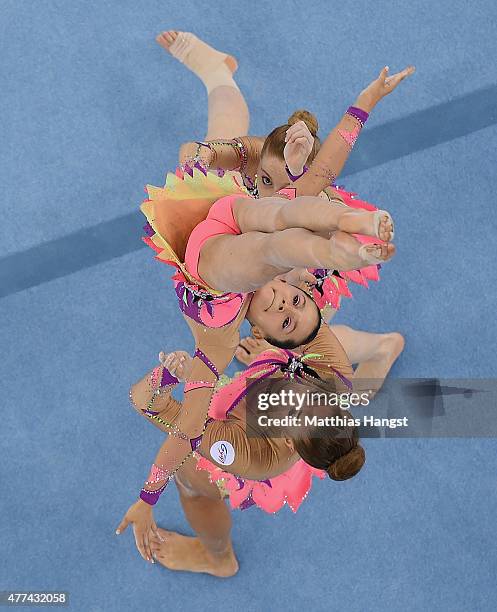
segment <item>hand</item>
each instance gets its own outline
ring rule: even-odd
[[[312,150],[314,143],[314,137],[313,137],[304,121],[298,121],[287,130],[285,139],[284,158],[288,168],[293,176],[297,176],[302,174],[305,164]]]
[[[119,535],[124,532],[130,523],[133,525],[133,531],[137,548],[144,560],[154,563],[150,542],[154,535],[162,541],[163,541],[157,529],[153,514],[153,507],[140,499],[129,508],[117,529],[115,534]]]
[[[161,351],[159,354],[159,360],[162,366],[168,370],[171,374],[181,381],[185,381],[187,378],[191,369],[192,362],[192,358],[186,351],[178,351],[167,353]]]
[[[399,72],[393,75],[389,76],[389,67],[387,66],[380,71],[380,75],[367,87],[362,91],[358,99],[363,101],[355,104],[368,112],[384,97],[390,93],[407,77],[415,72],[415,66],[410,66]],[[366,108],[365,106],[370,106],[370,108]]]
[[[311,285],[315,283],[317,279],[314,275],[305,268],[295,268],[290,271],[282,275],[280,275],[276,278],[283,280],[289,284],[296,286],[299,286],[304,284]]]

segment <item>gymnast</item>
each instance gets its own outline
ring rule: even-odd
[[[360,243],[356,237],[342,231],[313,232],[300,226],[313,210],[331,213],[318,202],[316,208],[293,207],[300,216],[299,223],[288,218],[292,211],[290,207],[284,213],[282,203],[270,206],[273,202],[264,199],[259,203],[266,206],[255,211],[241,198],[237,204],[227,198],[212,207],[213,193],[199,198],[199,189],[192,193],[191,180],[187,186],[170,175],[171,190],[149,189],[150,201],[144,203],[142,209],[151,222],[149,244],[159,253],[158,258],[178,265],[190,282],[180,286],[182,300],[187,289],[197,285],[197,299],[207,295],[206,285],[226,291],[238,290],[241,294],[258,287],[294,266],[301,267],[308,256],[306,249],[313,251],[311,258],[322,273],[328,267],[334,274],[331,279],[321,278],[325,288],[346,285],[336,270],[343,274],[352,265],[351,275],[365,262],[376,272],[376,266],[370,264],[389,258],[394,251],[393,245]],[[248,130],[248,110],[231,73],[235,60],[215,50],[188,33],[165,32],[157,38],[170,52],[180,40],[179,58],[203,79],[209,93],[208,138],[221,135],[228,136],[238,130]],[[318,319],[314,308],[303,295],[278,282],[254,295],[248,315],[257,334],[259,330],[259,314],[267,318],[257,307],[276,296],[275,303],[306,302],[307,334],[293,334],[298,313],[282,309],[283,320],[268,338],[278,340],[277,332],[287,347],[302,345],[317,329]],[[273,168],[272,173],[285,172],[284,159],[276,160],[274,154],[260,155],[262,148],[250,147],[241,151],[235,146],[207,142],[210,159],[202,158],[204,164],[211,163],[214,156],[216,166],[235,168],[237,157],[246,161],[245,166],[253,166],[256,161]],[[345,194],[327,188],[330,180],[312,179],[312,163],[309,171],[292,183],[292,188],[284,192],[296,193],[295,187],[306,181],[302,189],[307,193],[319,193],[321,185],[333,200],[337,213],[345,224],[345,230],[359,230],[359,217],[368,218],[370,231],[372,218],[381,219],[380,211],[348,210],[340,201]],[[280,136],[266,139],[269,150],[286,151],[287,163],[293,163],[292,172],[298,172],[297,164],[315,160],[318,174],[326,171],[319,160],[309,156],[310,134],[302,136],[303,122],[289,127],[287,145],[283,146],[282,127],[272,131]],[[355,132],[356,139],[362,125],[356,117],[346,114],[339,127],[332,131],[323,148],[333,160],[328,169],[335,178],[348,156],[351,146],[344,136],[347,127]],[[371,110],[381,98],[394,89],[413,70],[409,68],[389,78],[386,71],[359,95],[354,112],[362,112],[359,106]],[[202,318],[206,324],[224,323],[228,310],[227,299],[215,300],[210,295],[209,317]],[[271,227],[271,216],[286,215],[290,228],[267,235]],[[251,221],[241,229],[233,215],[232,204],[248,211]],[[312,155],[326,159],[316,140],[312,146]],[[298,278],[313,283],[315,277],[301,272]],[[260,189],[269,195],[271,187],[264,182]],[[297,253],[293,237],[303,239]],[[393,235],[387,231],[383,235],[373,232],[376,237],[387,238]],[[241,304],[244,295],[237,295],[234,302]],[[232,250],[236,250],[236,257],[225,258]],[[213,186],[199,177],[201,185]],[[262,225],[263,232],[250,231]],[[282,260],[289,252],[291,256],[288,262]],[[245,237],[237,232],[250,230]],[[240,168],[247,183],[247,172]],[[188,218],[193,207],[195,218]],[[224,188],[233,191],[233,183]],[[389,217],[385,216],[384,221],[390,226]],[[209,215],[203,224],[206,209]],[[315,302],[319,296],[313,291]],[[201,306],[205,312],[205,299]]]
[[[286,504],[295,512],[311,489],[312,476],[324,478],[326,473],[334,480],[345,480],[357,474],[365,461],[365,453],[359,443],[357,428],[354,424],[340,424],[326,428],[312,427],[281,428],[277,431],[257,424],[257,398],[264,392],[279,393],[285,391],[348,394],[366,389],[365,384],[376,384],[370,396],[379,390],[388,372],[404,347],[400,334],[376,335],[337,327],[344,345],[327,326],[323,325],[316,339],[299,354],[287,350],[273,349],[265,352],[246,370],[227,384],[217,386],[210,404],[203,434],[197,438],[190,454],[174,475],[184,513],[196,535],[192,538],[158,528],[153,517],[153,506],[165,484],[164,462],[169,462],[167,440],[159,451],[140,499],[132,505],[118,527],[120,534],[132,523],[137,547],[144,559],[153,562],[154,558],[169,569],[206,572],[223,578],[237,573],[238,565],[231,542],[231,516],[223,500],[228,498],[233,508],[245,509],[253,505],[273,514]],[[181,380],[188,379],[186,390],[190,396],[192,358],[182,351],[158,355],[161,363],[131,388],[130,397],[138,413],[172,436],[182,437],[184,405],[171,397],[171,390]],[[208,330],[190,320],[189,324],[196,339],[197,347],[208,348],[217,363],[229,359],[230,349],[222,350],[223,345],[235,346],[237,340],[236,323]],[[315,407],[306,404],[299,414],[351,417],[350,413],[335,406]],[[361,362],[354,373],[350,361]],[[295,414],[295,409],[290,407],[287,414]],[[360,390],[354,382],[364,385]],[[207,392],[202,399],[209,401]],[[211,352],[214,342],[218,348]],[[199,411],[208,410],[197,405]]]
[[[170,178],[164,189],[149,189],[150,198],[142,207],[149,221],[148,239],[163,260],[176,265],[184,277],[175,284],[180,304],[195,337],[196,347],[185,389],[185,399],[177,420],[170,429],[171,436],[165,441],[137,502],[126,520],[144,525],[140,545],[145,547],[149,561],[151,534],[158,534],[154,521],[147,513],[156,502],[169,481],[192,455],[201,442],[206,413],[216,380],[232,358],[238,339],[238,328],[250,305],[256,325],[264,319],[277,331],[271,343],[293,348],[312,341],[318,334],[321,322],[318,309],[310,297],[284,278],[274,278],[282,273],[295,274],[300,266],[350,270],[360,267],[358,260],[369,263],[388,260],[393,254],[393,225],[390,215],[384,211],[353,211],[344,204],[336,190],[329,187],[338,174],[332,170],[341,169],[362,126],[360,119],[361,106],[373,106],[385,93],[376,99],[374,93],[388,88],[384,70],[379,80],[380,87],[367,88],[336,129],[327,139],[306,173],[274,198],[263,199],[255,206],[248,206],[249,195],[234,176],[211,178],[199,162]],[[207,327],[204,308],[210,317],[227,304],[233,311]],[[259,249],[256,254],[256,269],[244,269],[244,263],[253,248]],[[361,246],[351,234],[371,235],[378,241]],[[291,231],[305,248],[303,253],[295,254],[290,236]],[[232,256],[226,263],[231,273],[215,268],[224,258],[220,254]],[[159,390],[169,384],[162,371]],[[313,198],[298,197],[304,191],[316,192]],[[326,188],[329,202],[317,196]],[[282,203],[281,196],[294,201]],[[271,283],[256,293],[271,278]]]

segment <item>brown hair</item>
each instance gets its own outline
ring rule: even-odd
[[[330,478],[340,481],[351,478],[357,474],[365,463],[365,450],[359,443],[358,431],[356,425],[338,425],[326,427],[325,436],[322,427],[316,428],[319,432],[319,437],[317,437],[318,432],[306,428],[304,435],[293,439],[295,450],[306,463],[316,468],[326,470]],[[353,421],[353,417],[349,412],[338,407],[328,407],[326,416],[339,417]]]
[[[279,126],[272,130],[270,134],[266,137],[261,153],[261,158],[268,154],[283,160],[283,153],[285,145],[285,135],[290,126],[300,121],[304,122],[314,138],[314,144],[307,161],[309,164],[314,159],[321,145],[319,138],[317,137],[318,127],[318,122],[316,118],[313,114],[306,110],[301,109],[296,111],[291,115],[286,124]]]
[[[351,478],[357,474],[365,463],[365,450],[359,443],[358,427],[354,425],[340,424],[345,422],[352,423],[354,419],[350,412],[338,406],[326,406],[325,413],[326,417],[339,417],[344,420],[336,425],[320,426],[298,426],[296,435],[291,437],[296,451],[305,462],[315,468],[325,470],[333,480],[345,480]],[[338,393],[335,385],[332,380],[326,382],[318,378],[314,379],[307,376],[305,382],[298,382],[294,380],[268,378],[256,385],[257,393],[264,392],[273,393],[291,389],[301,393]],[[292,411],[294,415],[298,415],[303,423],[305,415],[312,416],[316,414],[312,406],[304,405],[301,409]],[[281,437],[281,433],[277,433],[269,428],[267,432],[269,436]],[[250,404],[256,405],[251,400],[253,389],[249,394],[247,405],[250,412]]]

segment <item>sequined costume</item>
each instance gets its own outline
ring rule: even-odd
[[[174,429],[159,452],[140,494],[141,500],[153,505],[181,465],[191,456],[204,432],[208,406],[217,380],[233,357],[238,341],[238,329],[248,306],[248,295],[239,293],[222,293],[195,277],[185,264],[188,243],[193,231],[206,220],[213,205],[227,196],[248,196],[247,190],[235,174],[227,173],[222,176],[207,170],[199,160],[191,165],[168,174],[164,188],[147,186],[148,199],[140,207],[147,218],[145,242],[157,253],[157,259],[176,267],[175,287],[180,309],[187,318],[206,328],[219,330],[220,335],[210,344],[197,348],[194,355],[192,371],[185,387],[185,400]],[[335,181],[351,151],[350,139],[344,137],[344,133],[354,133],[355,139],[363,125],[349,109],[338,125],[328,136],[306,173],[280,192],[281,197],[289,199],[301,195],[318,195]],[[336,191],[331,190],[330,198],[340,198]]]
[[[209,471],[210,481],[222,486],[233,508],[246,509],[254,504],[267,512],[276,512],[286,503],[295,512],[311,489],[313,476],[324,478],[324,472],[313,467],[300,460],[287,469],[288,448],[282,438],[269,436],[266,428],[258,426],[256,420],[247,418],[247,397],[248,387],[256,385],[268,377],[292,377],[303,382],[315,375],[330,382],[330,388],[342,393],[350,390],[350,380],[353,373],[351,365],[341,345],[327,325],[323,325],[316,339],[307,347],[302,358],[287,350],[273,349],[260,355],[256,362],[232,380],[215,390],[209,409],[209,417],[202,437],[196,444],[197,469]],[[145,375],[131,390],[131,399],[136,409],[162,430],[174,433],[177,421],[183,408],[182,403],[172,398],[170,394],[174,382],[162,366]]]
[[[210,318],[204,318],[205,324],[216,325],[216,305],[222,302],[225,313],[230,296],[236,295],[237,302],[243,299],[239,294],[222,294],[214,288],[208,287],[185,264],[185,256],[189,238],[196,226],[206,219],[215,200],[230,194],[257,197],[254,176],[259,163],[263,139],[251,137],[242,137],[227,141],[216,141],[212,143],[198,143],[196,155],[174,174],[168,174],[165,188],[147,186],[148,198],[140,207],[147,218],[145,242],[157,252],[157,259],[177,267],[181,273],[175,277],[175,282],[182,282],[182,294],[190,293],[190,301],[198,299],[199,291],[204,293],[204,302],[209,301]],[[284,197],[291,198],[301,195],[317,195],[321,193],[330,200],[337,199],[354,208],[377,209],[372,204],[356,199],[355,195],[335,186],[335,182],[364,124],[359,115],[350,108],[338,125],[328,136],[307,171],[278,193]],[[339,307],[341,297],[350,297],[349,282],[355,282],[367,287],[369,280],[379,280],[379,266],[374,265],[345,273],[335,270],[319,270],[313,292],[314,297],[321,309],[330,304],[334,309]],[[380,241],[367,237],[355,235],[362,242]],[[229,168],[229,172],[219,171],[218,167]],[[207,159],[204,153],[204,148],[210,153]],[[215,300],[222,296],[221,302]]]

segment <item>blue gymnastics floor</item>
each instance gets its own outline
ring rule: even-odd
[[[251,133],[261,134],[284,121],[295,108],[307,107],[318,115],[323,135],[385,63],[395,71],[413,62],[418,73],[376,109],[345,172],[344,185],[396,214],[398,257],[383,269],[382,281],[368,290],[357,289],[335,320],[372,331],[400,330],[406,337],[406,350],[392,372],[393,377],[496,377],[497,299],[495,188],[497,145],[496,4],[489,1],[327,2],[138,2],[126,0],[21,2],[3,0],[0,13],[0,177],[2,185],[0,239],[0,327],[2,407],[0,525],[0,590],[69,590],[72,610],[95,612],[171,610],[330,611],[494,611],[497,607],[497,555],[495,544],[497,505],[496,440],[366,440],[367,465],[358,477],[346,483],[318,482],[296,516],[287,508],[273,517],[254,509],[234,513],[234,543],[240,563],[240,574],[229,580],[172,572],[142,562],[130,533],[116,538],[114,530],[136,494],[163,437],[137,417],[127,402],[128,387],[150,367],[160,349],[192,348],[186,327],[177,314],[165,271],[139,243],[140,231],[124,237],[141,200],[145,183],[159,184],[174,163],[179,142],[204,136],[207,105],[201,85],[154,43],[155,33],[170,27],[194,32],[240,59],[237,79],[252,112]],[[173,486],[157,506],[157,522],[169,528],[187,531]]]

